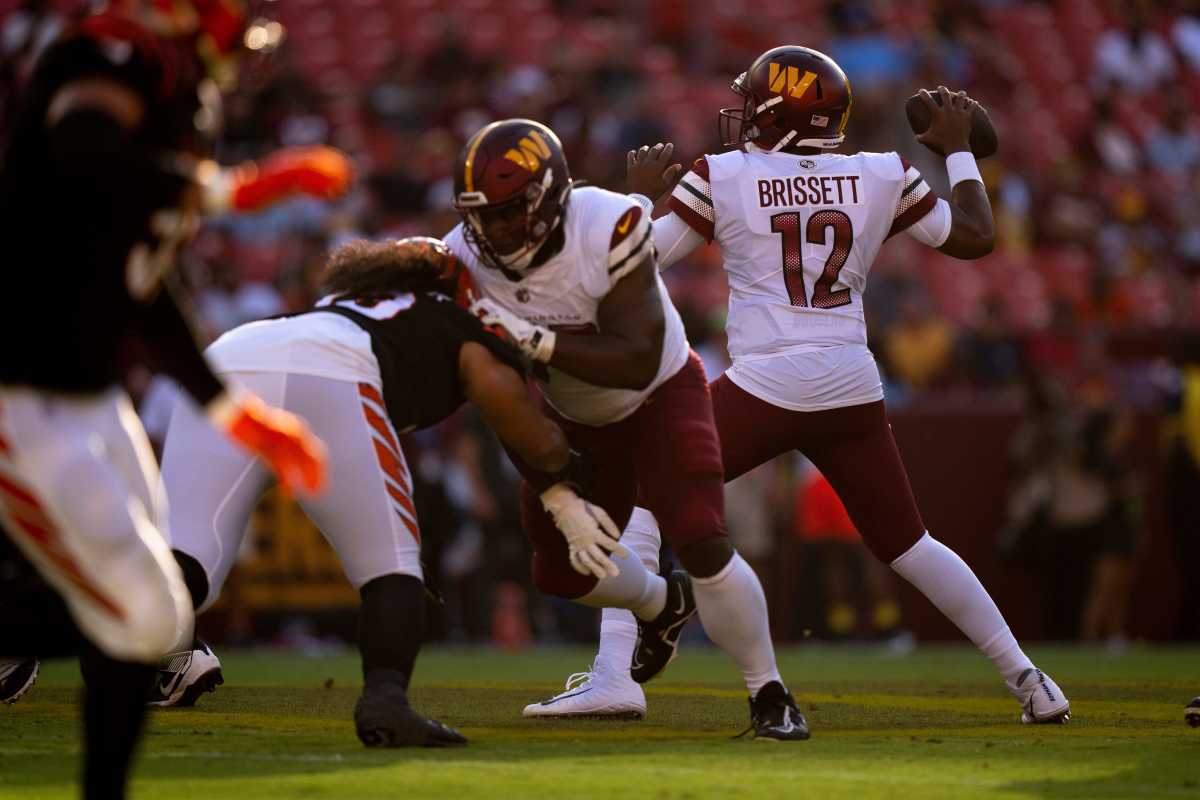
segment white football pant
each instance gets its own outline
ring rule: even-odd
[[[161,489],[153,452],[127,394],[117,387],[91,396],[69,396],[23,388],[0,387],[0,518],[12,539],[63,598],[84,635],[106,654],[118,660],[155,663],[192,624],[191,599],[165,540],[166,498]]]
[[[375,577],[398,573],[421,577],[419,531],[412,499],[412,480],[379,391],[370,385],[310,375],[281,372],[231,372],[223,376],[260,396],[265,402],[303,417],[328,448],[327,481],[320,496],[300,500],[301,506],[337,552],[347,576],[356,590]],[[274,483],[267,467],[214,430],[186,396],[177,403],[168,429],[163,458],[163,481],[172,500],[170,519],[173,547],[196,559],[206,571],[210,589],[200,611],[213,605],[236,559],[251,515],[261,495]]]

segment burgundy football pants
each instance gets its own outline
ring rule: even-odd
[[[725,536],[723,472],[721,453],[708,386],[700,359],[693,352],[682,369],[652,393],[637,411],[619,422],[595,428],[565,419],[547,405],[543,411],[562,427],[572,447],[584,453],[593,465],[595,478],[587,498],[606,510],[620,530],[626,526],[636,501],[656,516],[664,538],[675,552],[715,536]],[[566,541],[543,509],[536,491],[526,482],[522,487],[522,511],[524,527],[533,545],[533,579],[539,591],[571,599],[583,596],[593,589],[597,579],[577,573],[569,564]]]
[[[716,425],[720,436],[726,480],[730,480],[780,455],[796,449],[809,458],[833,486],[869,549],[887,564],[908,550],[926,532],[888,422],[883,401],[814,412],[798,412],[781,408],[751,395],[723,375],[710,385]]]

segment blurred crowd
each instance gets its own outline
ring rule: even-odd
[[[1150,471],[1163,468],[1183,435],[1167,424],[1185,404],[1187,340],[1200,324],[1200,1],[796,0],[786,3],[683,0],[278,0],[262,7],[287,26],[288,40],[270,59],[248,66],[241,88],[228,99],[223,161],[235,163],[283,145],[331,143],[353,154],[360,172],[357,191],[336,206],[298,199],[253,216],[214,218],[189,250],[183,269],[209,337],[249,320],[305,307],[328,249],[351,237],[443,234],[458,220],[450,206],[452,160],[468,136],[491,119],[521,115],[547,122],[563,139],[574,177],[621,191],[627,149],[672,140],[683,163],[718,149],[716,109],[740,103],[727,86],[761,51],[786,41],[824,49],[844,67],[856,92],[846,148],[901,151],[945,195],[945,166],[916,143],[904,120],[902,99],[923,87],[965,88],[987,107],[1000,133],[1000,153],[981,164],[998,222],[998,250],[979,263],[956,262],[899,236],[883,248],[866,295],[871,344],[883,371],[889,407],[1015,414],[1024,420],[1011,452],[1010,519],[996,521],[1005,554],[1046,573],[1042,600],[1055,609],[1048,635],[1122,640]],[[477,420],[465,414],[411,442],[410,456],[424,485],[423,526],[446,531],[433,557],[447,590],[449,636],[522,641],[535,633],[586,631],[594,619],[567,620],[569,609],[525,609],[525,549],[514,499],[515,474]],[[783,540],[805,537],[805,465],[772,465],[729,490],[735,538],[752,559],[767,565]],[[849,637],[901,630],[887,582],[837,545],[804,550],[832,576],[814,628]],[[710,246],[672,267],[666,279],[712,377],[727,363],[722,329],[727,291],[719,251]],[[30,58],[67,23],[80,4],[63,0],[10,0],[0,31],[0,98],[11,97]],[[151,431],[163,431],[171,396],[148,378],[139,387]],[[1046,566],[1068,553],[1083,564],[1072,582],[1054,581]],[[869,588],[870,609],[846,611],[847,582]],[[1173,520],[1176,537],[1200,536],[1200,519]],[[1181,470],[1198,469],[1185,446]]]

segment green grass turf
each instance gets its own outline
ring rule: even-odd
[[[648,691],[649,715],[645,722],[524,721],[520,708],[556,690],[568,673],[586,667],[590,651],[550,649],[511,655],[487,650],[431,649],[422,655],[412,693],[416,707],[461,729],[473,742],[465,749],[366,751],[355,740],[350,716],[361,683],[354,656],[313,659],[275,654],[222,652],[227,684],[194,708],[155,712],[136,770],[133,798],[269,798],[438,798],[535,797],[606,798],[796,797],[837,798],[1115,798],[1200,797],[1200,731],[1184,726],[1181,707],[1200,691],[1200,649],[1136,649],[1120,658],[1085,649],[1034,648],[1030,654],[1070,693],[1075,718],[1069,726],[1019,726],[1016,707],[986,662],[969,648],[923,648],[911,656],[894,657],[876,649],[811,647],[781,652],[781,665],[815,732],[810,742],[784,744],[730,739],[747,723],[746,701],[731,663],[719,652],[692,648]],[[36,688],[14,707],[0,707],[0,798],[73,798],[79,748],[76,710],[77,670],[69,661],[47,664]]]

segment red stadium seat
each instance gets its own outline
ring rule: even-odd
[[[1041,250],[1036,253],[1034,259],[1035,266],[1040,272],[1050,293],[1068,300],[1078,309],[1083,307],[1089,302],[1092,265],[1089,255],[1081,248],[1063,248],[1050,250]]]

